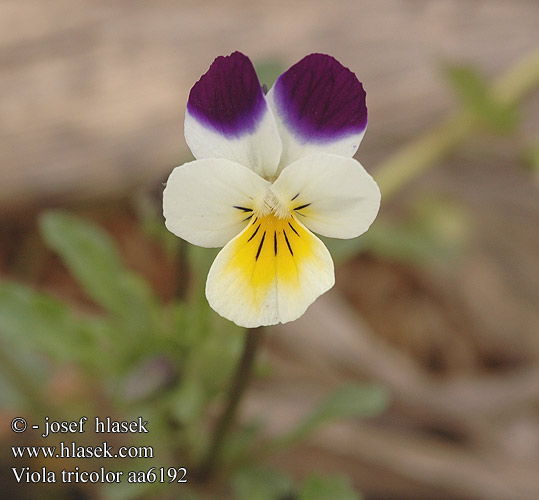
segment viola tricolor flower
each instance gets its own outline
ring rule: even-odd
[[[221,315],[241,326],[250,327],[288,322],[299,318],[314,300],[334,285],[334,266],[327,248],[312,232],[334,238],[354,238],[365,232],[376,217],[380,202],[380,191],[374,180],[353,157],[368,125],[364,89],[354,74],[331,56],[320,54],[308,55],[280,76],[265,97],[251,60],[237,51],[229,56],[217,58],[191,90],[185,118],[185,138],[196,160],[175,168],[169,177],[164,193],[164,214],[169,231],[193,244],[205,247],[223,247],[210,269],[206,285],[206,295],[211,307]]]

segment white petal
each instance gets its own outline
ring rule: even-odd
[[[256,129],[252,132],[236,137],[232,137],[221,134],[205,126],[187,111],[185,119],[185,135],[186,141],[196,159],[215,158],[223,158],[232,160],[251,169],[262,177],[270,178],[275,175],[282,150],[281,141],[271,111],[267,109]]]
[[[239,163],[250,168],[263,177],[273,177],[276,172],[282,149],[281,141],[273,115],[268,106],[253,65],[246,56],[236,51],[229,56],[216,58],[209,69],[191,89],[185,119],[185,139],[196,159],[215,158],[225,158]]]
[[[242,233],[226,245],[218,255],[209,272],[206,287],[206,294],[211,307],[222,316],[241,326],[249,328],[293,321],[302,315],[310,304],[319,296],[334,285],[334,270],[331,256],[322,242],[294,219],[279,219],[270,215],[253,221]]]
[[[324,236],[347,239],[358,236],[366,231],[375,219],[380,205],[380,191],[375,181],[355,159],[328,154],[313,154],[300,159],[283,170],[271,189],[281,204],[289,208],[302,223],[311,230]]]
[[[269,183],[246,167],[226,159],[205,159],[187,163],[174,169],[169,178],[163,194],[163,208],[167,228],[176,235],[196,245],[207,247],[221,247],[242,231],[253,216],[253,211],[259,209],[266,193]]]

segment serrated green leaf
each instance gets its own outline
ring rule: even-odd
[[[306,478],[299,493],[298,500],[361,500],[361,496],[355,491],[348,478],[344,476],[324,477],[312,474]]]
[[[272,469],[258,468],[253,468],[245,469],[236,474],[233,480],[233,489],[237,500],[278,500],[292,491],[292,480],[282,472]]]
[[[53,211],[41,216],[40,227],[46,243],[61,256],[64,262],[90,298],[106,310],[121,319],[124,333],[151,333],[157,326],[157,300],[147,283],[139,276],[125,268],[119,254],[111,240],[104,232],[94,225],[68,213]]]
[[[123,273],[123,268],[119,254],[108,236],[94,225],[70,214],[59,212],[48,212],[40,218],[40,228],[47,245],[59,254],[74,276],[83,287],[90,297],[105,308],[109,308],[117,304],[119,287],[118,282],[121,278]]]

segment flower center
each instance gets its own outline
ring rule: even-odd
[[[272,190],[270,185],[267,191],[261,207],[255,212],[258,217],[263,217],[271,215],[279,219],[288,219],[292,217],[292,214],[290,208],[279,200]]]

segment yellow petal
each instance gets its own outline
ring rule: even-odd
[[[334,285],[334,270],[331,256],[322,242],[294,218],[283,219],[270,215],[259,218],[254,218],[249,226],[221,250],[211,268],[208,277],[206,288],[206,294],[211,307],[221,315],[241,326],[248,328],[292,321],[300,317],[314,300]]]

